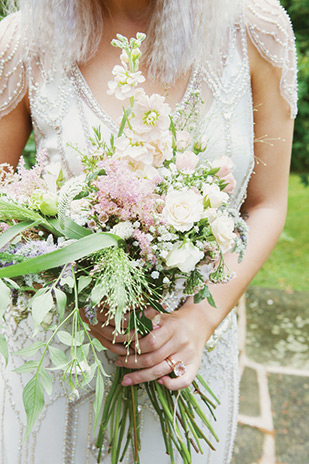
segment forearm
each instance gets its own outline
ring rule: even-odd
[[[256,274],[265,262],[275,245],[280,235],[284,224],[285,212],[274,207],[265,205],[252,208],[248,213],[249,215],[247,222],[249,229],[248,245],[246,251],[244,260],[238,264],[238,257],[236,253],[226,253],[225,258],[226,264],[230,270],[236,273],[236,277],[226,284],[209,285],[210,290],[214,298],[217,308],[211,307],[206,300],[194,305],[191,309],[197,311],[203,321],[208,326],[207,337],[213,332],[237,303]],[[192,306],[194,297],[190,297],[186,304]]]

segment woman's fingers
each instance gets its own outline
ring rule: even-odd
[[[157,380],[160,385],[163,385],[168,389],[172,391],[179,390],[186,388],[191,385],[196,375],[196,371],[195,371],[191,368],[187,368],[187,370],[185,374],[181,376],[174,378],[171,377],[166,375]]]
[[[114,343],[101,335],[100,331],[99,331],[94,328],[90,328],[90,334],[100,342],[104,347],[108,349],[112,352],[117,354],[121,356],[125,356],[126,355],[128,350],[127,349],[122,343]]]
[[[186,359],[186,352],[181,352],[170,357],[174,362],[181,361],[185,364],[185,371],[183,375],[175,378],[170,377],[169,375],[173,370],[171,363],[166,361],[166,359],[150,368],[142,369],[125,375],[122,382],[122,386],[127,386],[141,383],[156,380],[162,385],[166,386],[170,390],[177,390],[185,388],[191,384],[195,377],[199,366],[198,363],[190,361],[190,359]]]
[[[124,386],[128,386],[142,383],[152,381],[167,375],[171,370],[170,366],[164,361],[151,368],[139,370],[124,376],[121,384]]]
[[[138,355],[136,353],[128,356],[119,357],[116,362],[116,365],[120,367],[125,367],[131,369],[143,369],[150,368],[160,363],[166,359],[173,350],[173,346],[170,341],[163,345],[159,350],[152,352],[144,354]]]

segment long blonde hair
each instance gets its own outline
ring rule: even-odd
[[[217,57],[229,26],[235,22],[240,10],[241,0],[151,0],[152,11],[144,49],[144,61],[151,77],[167,82],[171,82],[179,75],[187,71],[199,60]],[[84,63],[90,59],[95,53],[101,38],[104,24],[103,13],[104,0],[7,0],[9,10],[20,9],[22,16],[22,30],[24,34],[28,53],[39,55],[44,62],[53,67],[60,63],[61,67],[69,67],[72,62]]]

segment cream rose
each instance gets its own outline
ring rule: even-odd
[[[173,249],[169,253],[166,259],[166,263],[168,267],[173,268],[177,267],[183,272],[188,272],[193,271],[196,265],[203,257],[204,253],[196,247],[190,242],[183,243],[179,241],[174,244]]]
[[[189,132],[186,130],[176,131],[176,141],[177,149],[181,151],[186,150],[190,144],[191,142],[191,138]]]
[[[223,253],[225,253],[232,248],[236,234],[232,231],[234,231],[234,220],[225,213],[221,214],[223,215],[217,217],[211,224],[211,229],[214,236]]]
[[[176,167],[178,171],[181,171],[187,174],[194,172],[199,160],[198,156],[193,153],[192,151],[186,151],[182,153],[180,152],[179,151],[176,155]]]
[[[179,190],[181,191],[170,189],[167,194],[165,201],[165,206],[163,210],[163,215],[169,225],[172,225],[177,230],[184,232],[189,230],[193,227],[194,223],[199,221],[203,215],[203,199],[201,195],[191,190]]]
[[[203,193],[204,197],[209,200],[212,208],[218,208],[228,201],[229,197],[227,193],[220,191],[220,188],[215,184],[204,184],[203,187]]]

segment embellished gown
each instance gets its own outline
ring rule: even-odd
[[[296,116],[296,59],[294,37],[288,16],[277,0],[244,0],[238,21],[230,30],[229,38],[215,70],[210,62],[202,62],[193,71],[186,91],[174,114],[177,124],[182,125],[181,110],[187,105],[193,104],[198,91],[206,104],[198,104],[194,122],[208,144],[204,156],[212,160],[224,154],[231,157],[235,168],[234,175],[238,183],[232,201],[235,208],[239,208],[245,198],[247,186],[254,164],[254,151],[253,110],[250,75],[247,51],[247,41],[251,40],[261,55],[275,67],[281,68],[282,72],[280,87],[282,95],[290,105],[292,118]],[[79,175],[81,167],[76,152],[66,144],[77,144],[82,151],[90,148],[89,137],[92,133],[92,127],[101,126],[103,137],[108,141],[112,132],[117,132],[117,125],[97,102],[76,64],[68,71],[57,70],[53,75],[47,75],[39,62],[21,60],[20,12],[4,18],[0,25],[0,118],[12,111],[28,91],[31,109],[31,115],[37,150],[47,149],[51,162],[62,161],[68,176]],[[69,399],[56,373],[54,377],[52,397],[48,397],[42,414],[29,437],[23,442],[26,420],[22,399],[22,390],[29,379],[27,375],[12,372],[22,363],[19,358],[11,356],[6,369],[0,356],[0,464],[95,464],[96,454],[92,434],[92,409],[94,398],[93,391],[82,393],[78,399]],[[238,401],[238,358],[236,314],[232,311],[210,339],[204,353],[200,371],[221,401],[216,413],[217,421],[214,426],[220,440],[215,453],[205,447],[204,454],[193,454],[192,464],[230,464],[237,423]],[[140,403],[142,428],[141,464],[161,463],[167,464],[171,461],[166,454],[158,420],[141,393]],[[32,331],[27,318],[17,325],[12,315],[7,313],[8,327],[5,335],[8,340],[10,352],[13,353],[31,343]],[[108,371],[113,372],[113,357],[106,353],[104,362]],[[171,303],[176,306],[181,294],[181,288]],[[111,458],[103,453],[102,462],[108,464]],[[130,464],[134,461],[129,452],[126,462]]]

